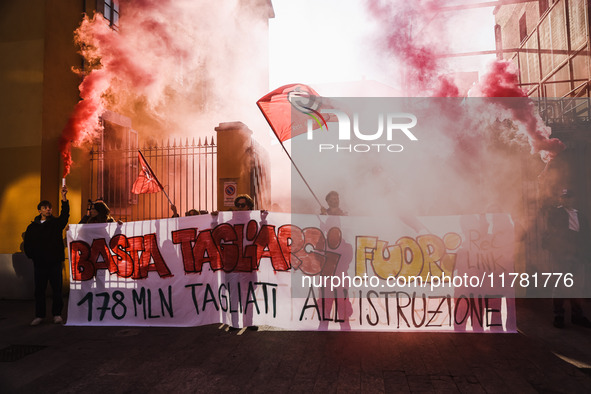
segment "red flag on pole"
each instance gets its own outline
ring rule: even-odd
[[[326,115],[321,115],[319,111],[320,103],[320,97],[317,92],[307,85],[299,84],[289,84],[281,87],[272,91],[257,101],[257,105],[265,117],[278,139],[283,142],[295,136],[307,132],[308,128],[308,121],[310,121],[312,126],[312,130],[326,126]]]
[[[132,193],[136,194],[153,193],[163,191],[163,187],[158,180],[141,152],[138,149],[139,157],[139,161],[141,168],[140,172],[132,187]]]

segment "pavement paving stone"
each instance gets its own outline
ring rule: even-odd
[[[407,377],[404,371],[398,370],[384,370],[383,372],[384,384],[386,393],[399,394],[406,394],[411,392]]]
[[[339,357],[328,351],[322,358],[313,390],[314,393],[331,393],[336,392],[337,384],[339,380],[340,365],[334,362]]]
[[[475,394],[486,393],[485,389],[482,386],[476,377],[472,375],[452,375],[452,379],[458,390],[458,392],[462,393],[471,394]]]

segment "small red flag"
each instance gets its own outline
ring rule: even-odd
[[[310,119],[312,126],[312,130],[326,126],[326,120],[327,116],[321,115],[319,111],[320,103],[320,97],[317,92],[307,85],[299,84],[289,84],[281,87],[272,91],[257,101],[257,105],[265,117],[278,139],[283,142],[293,137],[307,132],[307,125]]]
[[[132,193],[137,194],[151,193],[155,193],[163,190],[162,186],[158,180],[141,152],[138,149],[139,157],[139,161],[141,168],[140,172],[132,187]]]

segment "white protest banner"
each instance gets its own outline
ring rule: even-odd
[[[400,218],[379,225],[371,218],[287,214],[248,211],[124,223],[70,225],[68,236],[71,276],[68,318],[68,325],[174,326],[196,326],[223,322],[235,327],[267,325],[292,330],[330,330],[515,332],[514,294],[511,288],[496,286],[496,276],[513,270],[513,226],[509,214],[496,214],[414,218],[421,222],[423,229],[419,235]]]

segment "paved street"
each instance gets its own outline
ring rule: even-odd
[[[258,331],[229,331],[219,325],[190,328],[128,327],[70,327],[45,323],[36,327],[30,327],[34,306],[32,301],[2,301],[0,307],[0,393],[52,393],[209,392],[369,392],[408,393],[439,392],[454,393],[515,392],[574,393],[591,392],[591,330],[569,325],[561,331],[552,326],[551,300],[517,300],[519,334],[308,332],[276,331],[264,326]]]

